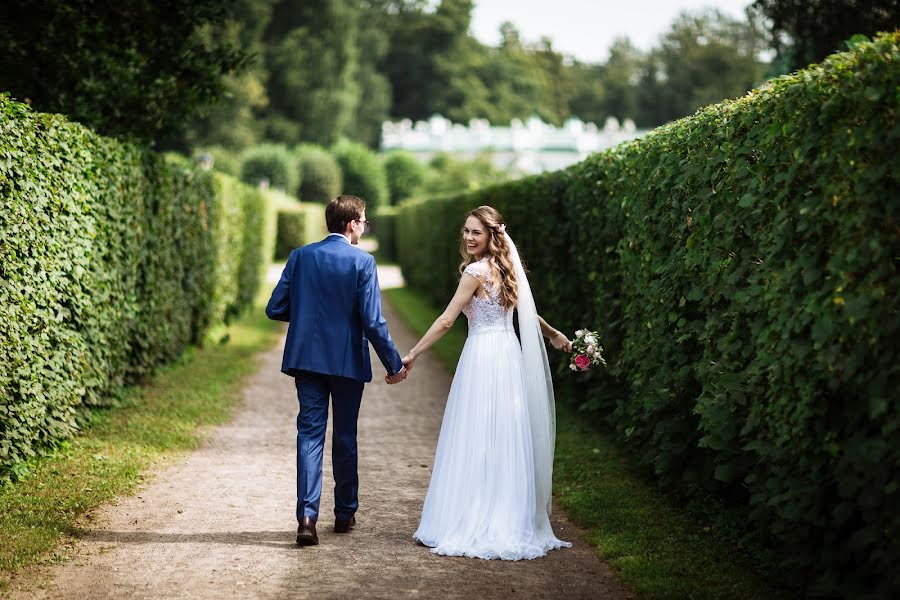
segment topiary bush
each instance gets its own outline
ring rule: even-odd
[[[277,250],[278,238],[281,238],[281,248],[288,248],[288,252],[294,248],[320,240],[328,234],[325,221],[325,207],[317,203],[302,203],[291,197],[279,192],[269,190],[266,194],[271,216],[271,249],[270,258],[274,260],[281,260],[287,257],[283,250]],[[279,232],[279,216],[283,213],[301,213],[300,217],[293,219],[287,217],[282,220],[288,230]]]
[[[298,152],[298,158],[301,182],[298,191],[298,196],[301,201],[308,202],[326,203],[341,193],[342,181],[341,169],[336,159],[326,149],[316,146],[302,146]]]
[[[257,187],[261,181],[267,181],[270,187],[284,191],[291,192],[297,189],[300,183],[300,172],[297,166],[295,157],[285,146],[276,144],[262,144],[246,150],[242,155],[240,177],[242,181]]]
[[[0,481],[17,476],[23,460],[47,449],[77,430],[79,420],[89,407],[107,405],[121,386],[144,378],[160,365],[178,356],[188,344],[201,342],[205,332],[229,311],[236,312],[247,306],[250,288],[259,285],[260,255],[251,249],[263,233],[246,215],[260,193],[223,175],[196,169],[188,160],[166,157],[104,137],[59,116],[38,113],[0,94],[0,194],[0,414]]]
[[[367,209],[374,214],[378,207],[388,204],[388,192],[386,176],[383,165],[376,154],[362,144],[344,140],[335,145],[333,152],[340,166],[343,177],[343,188],[341,193],[359,196],[367,203]]]
[[[398,253],[397,244],[397,207],[390,206],[380,208],[373,218],[375,224],[374,230],[378,243],[378,254],[380,259],[390,262],[397,262]]]
[[[304,245],[307,241],[305,234],[305,211],[299,209],[294,211],[280,211],[277,215],[277,230],[275,256],[275,260],[283,260],[287,258],[292,250]]]
[[[202,167],[206,161],[212,161],[212,166],[215,170],[232,176],[236,178],[240,176],[241,166],[241,159],[239,155],[231,150],[221,146],[211,146],[198,149],[193,153],[194,160]]]
[[[384,157],[384,166],[386,174],[390,203],[397,204],[413,196],[423,185],[426,175],[426,167],[417,160],[412,154],[402,151],[393,151]]]
[[[401,206],[397,227],[398,256],[407,282],[445,303],[457,286],[459,225],[466,210],[485,203],[501,209],[529,267],[538,307],[548,320],[569,333],[584,326],[600,330],[610,368],[581,379],[580,407],[587,418],[610,427],[667,488],[701,500],[714,494],[747,515],[746,539],[765,544],[780,557],[784,578],[798,586],[804,595],[867,598],[897,597],[900,592],[900,419],[897,391],[900,381],[900,278],[897,273],[900,172],[900,128],[897,123],[900,82],[900,32],[861,43],[806,70],[770,81],[740,99],[720,103],[561,171],[464,194]]]

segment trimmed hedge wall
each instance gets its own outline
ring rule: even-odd
[[[268,191],[269,197],[272,205],[273,215],[273,254],[269,255],[277,261],[286,259],[291,250],[303,245],[320,240],[328,234],[325,221],[325,207],[320,203],[299,202],[294,198],[276,191]]]
[[[263,219],[258,215],[265,202],[261,193],[222,175],[197,170],[186,160],[170,159],[99,135],[60,116],[38,113],[0,94],[0,386],[0,479],[15,475],[17,463],[75,432],[85,407],[106,405],[122,385],[142,378],[159,365],[176,358],[189,343],[199,343],[210,326],[248,306],[259,284]]]
[[[305,232],[306,227],[305,220],[305,211],[301,210],[294,211],[282,211],[277,214],[277,231],[275,251],[275,261],[285,260],[293,250],[307,243]]]
[[[397,262],[398,258],[397,239],[397,233],[398,211],[397,207],[390,206],[380,208],[375,212],[372,218],[374,222],[373,232],[377,239],[378,243],[378,253],[381,259],[390,262]]]
[[[583,378],[582,410],[597,423],[608,423],[665,485],[701,499],[716,494],[734,507],[747,506],[750,530],[762,531],[784,567],[785,575],[810,595],[886,597],[900,593],[900,420],[900,374],[897,258],[900,254],[900,126],[897,121],[900,81],[900,32],[860,44],[807,70],[769,82],[742,98],[712,106],[567,169],[464,195],[400,207],[397,226],[398,257],[407,281],[443,304],[450,298],[457,281],[459,227],[465,211],[484,203],[499,208],[530,267],[538,306],[550,322],[570,333],[581,326],[599,329],[610,368]]]

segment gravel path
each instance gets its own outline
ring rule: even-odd
[[[510,562],[435,556],[412,540],[426,489],[450,377],[434,358],[423,355],[409,381],[390,387],[379,381],[381,366],[373,352],[374,383],[366,386],[359,423],[360,463],[360,506],[357,526],[349,536],[331,533],[333,500],[329,440],[326,444],[325,478],[319,527],[320,546],[299,549],[294,545],[295,449],[296,398],[292,380],[279,373],[281,346],[260,354],[258,372],[247,382],[242,406],[228,425],[215,428],[202,448],[154,474],[137,493],[95,512],[83,521],[87,531],[69,553],[69,560],[34,570],[17,579],[8,591],[13,598],[245,599],[284,598],[630,598],[573,525],[557,510],[553,518],[556,535],[575,544],[534,561]],[[401,353],[417,341],[389,306],[384,310]]]

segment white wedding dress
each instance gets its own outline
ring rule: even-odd
[[[487,264],[483,260],[468,265],[464,271],[482,280],[486,297],[473,296],[463,310],[469,322],[468,337],[460,356],[447,401],[436,452],[433,471],[419,527],[413,536],[437,554],[511,560],[533,559],[544,555],[547,551],[572,545],[556,538],[549,523],[547,504],[537,499],[532,427],[527,399],[522,350],[513,326],[513,314],[502,307]]]

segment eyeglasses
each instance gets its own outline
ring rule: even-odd
[[[364,230],[368,229],[372,226],[373,222],[370,220],[353,219],[356,221],[360,223],[364,224]]]

